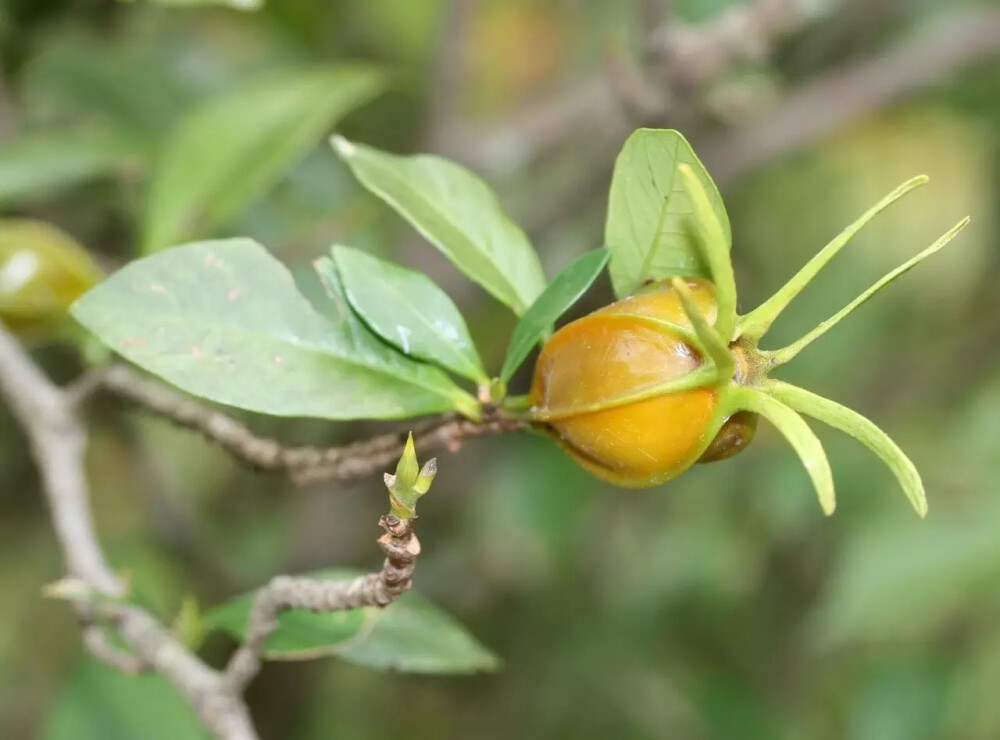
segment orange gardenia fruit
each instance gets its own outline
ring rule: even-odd
[[[555,438],[580,464],[600,478],[625,487],[648,487],[673,478],[705,455],[706,460],[722,459],[744,447],[756,422],[750,414],[734,415],[734,423],[720,432],[724,419],[719,418],[719,392],[711,386],[658,394],[658,387],[696,371],[706,360],[682,335],[693,328],[675,289],[667,281],[616,302],[561,328],[545,345],[536,364],[530,395],[535,419],[544,420]],[[714,322],[716,313],[715,289],[711,282],[699,279],[686,280],[698,308],[709,322]],[[718,436],[720,446],[711,445]]]

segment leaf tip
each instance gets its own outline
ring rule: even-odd
[[[411,487],[419,474],[419,467],[412,432],[409,432],[408,436],[395,470],[394,481],[399,485],[406,487]]]

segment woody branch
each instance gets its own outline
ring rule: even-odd
[[[258,736],[240,694],[259,669],[267,640],[276,627],[279,612],[297,607],[317,611],[335,611],[363,606],[385,607],[408,588],[420,546],[413,532],[416,498],[426,492],[437,470],[433,460],[417,472],[412,442],[408,443],[396,475],[385,476],[390,490],[391,513],[379,520],[384,533],[378,542],[386,557],[382,570],[348,581],[336,582],[279,576],[261,590],[249,620],[246,639],[223,672],[213,669],[182,644],[169,629],[143,609],[128,602],[128,588],[108,565],[99,543],[91,513],[84,464],[87,433],[77,413],[79,388],[62,389],[51,382],[9,331],[0,322],[0,392],[28,436],[32,452],[41,473],[44,491],[68,576],[49,592],[71,602],[82,624],[84,646],[97,659],[124,673],[156,672],[179,691],[209,731],[223,740],[256,740]],[[127,649],[118,648],[108,636],[111,629],[119,636]]]

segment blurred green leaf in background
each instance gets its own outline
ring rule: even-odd
[[[341,116],[372,99],[383,86],[383,75],[375,69],[357,66],[341,65],[283,72],[250,83],[202,106],[184,117],[165,141],[154,165],[144,231],[143,248],[146,253],[185,241],[190,236],[208,235],[255,200],[310,149]]]
[[[287,612],[279,616],[279,628],[270,638],[265,655],[271,660],[305,660],[326,656],[336,656],[353,663],[379,669],[415,673],[458,674],[497,670],[499,659],[466,632],[460,624],[417,593],[408,591],[385,609],[370,607],[331,613]],[[253,594],[248,594],[207,614],[205,624],[208,629],[222,629],[237,638],[242,637],[253,602]],[[345,579],[360,575],[359,571],[329,570],[311,575],[321,579]]]
[[[43,133],[23,136],[12,141],[0,142],[0,203],[19,204],[51,194],[54,189],[72,186],[84,181],[121,170],[125,170],[141,156],[136,146],[117,132],[82,132]]]
[[[89,659],[79,665],[55,705],[40,736],[41,740],[79,740],[86,738],[109,740],[134,740],[141,737],[150,740],[201,740],[207,736],[198,719],[166,680],[158,676],[129,676]]]

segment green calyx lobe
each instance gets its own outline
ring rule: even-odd
[[[691,203],[691,225],[714,286],[714,318],[695,299],[691,281],[677,277],[644,285],[632,295],[644,296],[667,287],[677,293],[688,325],[648,316],[622,316],[666,334],[689,347],[698,360],[688,373],[661,383],[627,388],[599,401],[570,408],[534,407],[530,416],[534,421],[555,424],[581,414],[605,411],[667,395],[711,390],[716,402],[694,454],[686,455],[687,463],[720,461],[743,450],[752,438],[760,416],[778,428],[799,455],[814,486],[824,513],[833,514],[836,502],[831,470],[821,443],[803,417],[812,417],[850,435],[873,451],[892,471],[920,517],[928,512],[925,491],[915,466],[891,439],[873,423],[855,411],[805,390],[768,376],[893,281],[950,242],[970,221],[963,219],[922,252],[882,277],[839,311],[788,346],[774,350],[761,349],[758,345],[778,316],[859,230],[902,196],[927,182],[926,176],[917,176],[897,187],[825,246],[770,298],[747,314],[738,315],[728,232],[719,219],[703,183],[688,164],[682,164],[676,169]],[[649,485],[679,474],[675,468],[668,476],[650,478]]]
[[[724,291],[735,288],[728,259],[728,244],[712,240],[709,234],[721,232],[710,225],[715,216],[698,190],[703,189],[696,177],[685,178],[694,204],[695,218],[710,223],[708,228],[699,229],[718,290],[719,317],[711,329],[724,344],[736,370],[728,379],[717,377],[721,390],[717,418],[725,420],[699,461],[709,462],[730,456],[743,448],[752,436],[760,415],[776,426],[800,456],[813,483],[825,514],[834,513],[836,499],[829,464],[820,442],[803,419],[803,415],[817,419],[852,436],[876,454],[890,468],[919,516],[927,515],[926,494],[916,467],[890,438],[873,423],[856,412],[826,398],[769,377],[770,373],[795,357],[803,349],[900,276],[945,246],[970,222],[967,216],[924,250],[878,280],[839,311],[792,344],[776,350],[759,349],[759,343],[779,315],[818,273],[869,221],[906,194],[929,181],[924,175],[915,177],[897,187],[823,248],[768,300],[747,314],[737,316],[735,295],[723,296]],[[728,375],[728,366],[722,363],[699,330],[699,334],[720,374]],[[715,270],[725,273],[717,277]]]

